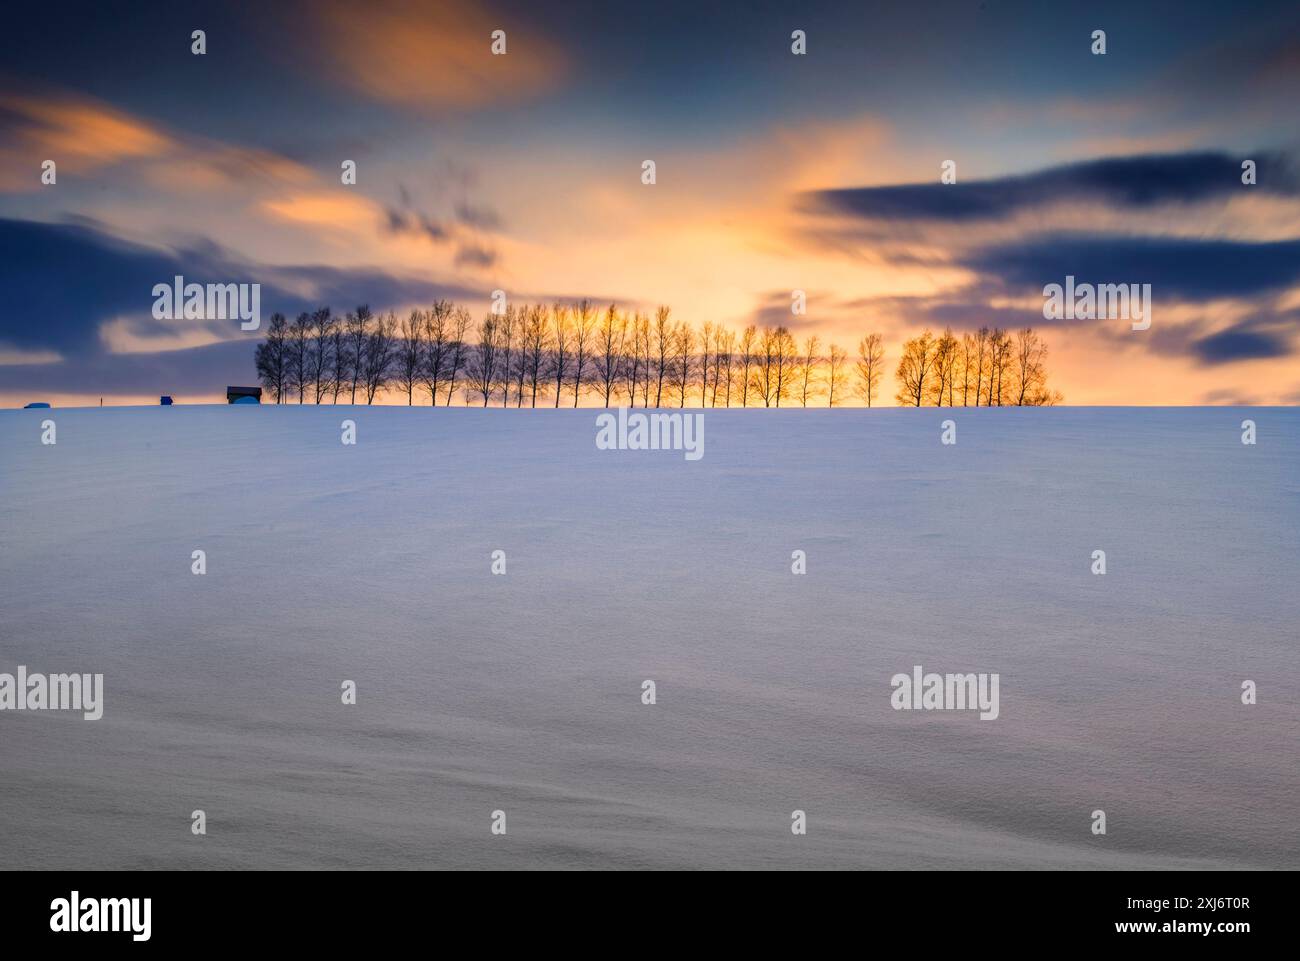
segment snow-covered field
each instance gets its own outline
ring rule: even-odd
[[[0,863],[7,867],[1086,867],[1300,867],[1300,409],[708,410],[701,461],[672,452],[597,451],[595,412],[377,408],[178,407],[0,412],[0,670],[103,672],[104,718],[52,711],[0,711]],[[1000,715],[892,710],[890,678],[919,664],[927,671],[999,673]],[[357,421],[357,445],[339,443],[343,418]],[[940,422],[957,421],[958,444],[940,444]],[[1257,421],[1258,444],[1242,445],[1240,422]],[[791,834],[793,810],[807,811],[808,835]],[[340,703],[343,680],[357,681],[357,705]],[[490,833],[493,810],[507,812],[506,836]],[[641,704],[642,680],[657,682],[657,704]],[[806,551],[807,574],[791,574],[791,551]],[[1258,704],[1240,703],[1245,679],[1258,683]],[[57,422],[57,444],[40,444],[45,418]],[[206,811],[207,835],[191,834],[193,810]],[[207,574],[190,573],[194,550],[206,551]],[[1106,811],[1107,835],[1091,833],[1095,809]],[[1090,573],[1096,549],[1106,551],[1107,574]],[[490,573],[494,550],[506,552],[506,574]]]

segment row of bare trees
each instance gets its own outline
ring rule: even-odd
[[[340,318],[325,307],[291,321],[275,313],[255,358],[259,379],[277,403],[357,403],[358,392],[368,405],[380,394],[404,395],[407,403],[451,404],[458,393],[468,403],[522,407],[578,405],[584,397],[606,406],[662,407],[839,406],[855,396],[870,407],[879,402],[886,355],[880,333],[863,336],[854,360],[836,343],[825,349],[815,334],[800,343],[786,327],[748,327],[739,334],[723,325],[706,322],[698,329],[672,318],[670,307],[659,307],[653,314],[595,307],[586,299],[573,304],[509,306],[474,323],[468,309],[441,300],[400,320],[392,313],[376,315],[363,305]],[[907,342],[897,373],[899,403],[955,403],[959,390],[962,404],[1046,403],[1045,347],[1031,330],[1021,332],[1016,340],[998,329],[956,340],[949,330],[937,339],[928,332]],[[962,353],[969,338],[979,347],[978,361]]]
[[[905,342],[896,372],[896,402],[903,406],[1042,406],[1060,403],[1062,393],[1048,388],[1046,364],[1047,348],[1040,335],[1030,327],[1013,332],[986,327],[957,337],[948,329],[937,337],[928,330]]]
[[[301,314],[291,323],[279,312],[271,317],[265,340],[256,347],[255,364],[260,382],[274,396],[276,403],[290,402],[296,394],[298,403],[338,403],[341,395],[346,403],[356,404],[358,392],[368,405],[392,384],[395,370],[399,367],[400,331],[394,314],[374,316],[366,305],[340,318],[327,307]]]

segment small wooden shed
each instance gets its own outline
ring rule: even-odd
[[[228,386],[227,391],[227,404],[260,404],[260,399],[262,392],[262,388],[258,387]]]

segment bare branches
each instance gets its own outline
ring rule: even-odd
[[[551,369],[555,384],[555,408],[559,407],[561,395],[567,371],[571,364],[572,326],[570,321],[568,308],[556,303],[552,309]]]
[[[595,366],[597,385],[605,408],[609,407],[617,384],[628,359],[623,355],[628,323],[626,315],[620,313],[612,302],[603,315],[597,332]]]
[[[396,385],[407,394],[408,407],[412,405],[416,386],[420,383],[425,364],[426,347],[424,338],[426,323],[424,315],[419,310],[412,310],[406,319],[402,321],[396,346],[393,369]]]
[[[807,407],[815,386],[815,373],[822,361],[818,353],[820,346],[819,338],[814,335],[810,335],[805,342],[804,354],[801,361],[799,390],[801,406]]]
[[[457,307],[452,311],[450,323],[450,355],[445,382],[447,390],[447,406],[449,406],[458,384],[460,375],[467,363],[468,347],[466,340],[472,320],[469,311],[463,307]]]
[[[578,406],[582,389],[582,383],[586,366],[590,360],[589,349],[594,327],[594,316],[589,300],[584,299],[574,307],[573,320],[574,376],[573,384],[574,408]]]
[[[741,407],[747,407],[749,391],[751,384],[751,368],[754,362],[756,328],[752,324],[743,331],[740,341],[741,365]]]
[[[440,382],[445,382],[451,354],[452,333],[451,328],[453,305],[448,300],[439,300],[434,303],[429,310],[423,313],[425,349],[424,360],[420,373],[421,383],[429,393],[431,405],[436,406]]]
[[[530,406],[536,408],[539,388],[543,384],[546,360],[550,352],[551,342],[550,332],[547,323],[547,309],[539,305],[527,308],[524,332],[524,343],[523,348],[525,373],[530,393]]]
[[[351,363],[351,392],[350,403],[355,404],[357,388],[361,379],[369,327],[372,316],[368,305],[361,305],[345,317],[345,339]]]
[[[314,403],[319,405],[323,397],[332,391],[331,377],[334,368],[331,353],[333,345],[333,334],[338,322],[333,318],[329,307],[322,307],[313,312],[311,319],[310,342],[307,353],[307,372],[314,386]]]
[[[663,382],[669,366],[669,356],[672,349],[673,331],[670,319],[670,308],[661,306],[657,309],[652,333],[655,363],[655,371],[656,381],[654,406],[657,408],[661,406]]]
[[[688,390],[691,384],[695,369],[694,349],[695,345],[695,332],[685,322],[678,324],[672,335],[671,382],[678,394],[679,407],[684,407]]]
[[[366,404],[373,404],[376,394],[388,384],[391,377],[395,359],[397,321],[393,312],[376,317],[366,338],[363,353],[362,374],[365,390]]]
[[[738,335],[724,324],[707,320],[698,327],[672,318],[670,307],[659,306],[652,317],[611,304],[598,311],[586,299],[573,304],[507,306],[486,316],[475,329],[468,309],[440,299],[426,310],[412,309],[400,323],[392,311],[376,318],[365,304],[348,313],[340,324],[328,307],[300,314],[293,322],[276,313],[254,357],[259,379],[278,402],[338,402],[342,393],[354,404],[359,393],[369,405],[388,393],[404,393],[409,406],[420,388],[428,392],[431,405],[450,404],[456,396],[488,406],[499,395],[502,406],[535,407],[553,390],[555,408],[571,396],[575,408],[591,395],[603,406],[684,407],[698,399],[700,408],[761,405],[843,406],[854,393],[869,407],[879,405],[887,353],[881,333],[869,332],[858,341],[856,362],[836,343],[824,349],[816,334],[797,343],[789,328],[748,326]],[[1012,332],[986,327],[956,334],[948,328],[936,337],[928,329],[904,342],[894,370],[894,402],[904,406],[1039,406],[1062,402],[1062,394],[1048,387],[1047,344],[1031,327]]]
[[[847,358],[847,352],[837,344],[830,344],[827,369],[828,399],[827,403],[828,407],[836,407],[837,397],[837,391],[842,393],[842,384],[845,376],[844,369]]]
[[[878,398],[879,384],[884,372],[884,356],[883,341],[880,333],[870,333],[859,342],[859,359],[856,364],[859,380],[858,391],[868,407],[873,406],[873,402]]]
[[[901,406],[921,406],[926,397],[927,379],[931,374],[935,358],[934,340],[928,329],[919,337],[908,340],[905,344],[896,373],[897,386],[896,401]]]
[[[479,324],[477,346],[471,355],[468,367],[469,381],[473,390],[482,396],[483,407],[487,407],[494,389],[500,350],[499,333],[500,318],[489,312]]]
[[[285,316],[277,311],[271,318],[265,341],[256,346],[254,360],[260,383],[273,395],[277,404],[283,403],[288,383],[289,329]]]

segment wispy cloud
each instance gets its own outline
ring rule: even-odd
[[[158,128],[107,105],[79,96],[41,96],[0,94],[0,190],[35,190],[41,187],[41,163],[52,158],[65,174],[83,173],[126,160],[161,156],[175,148],[175,142]]]
[[[1163,204],[1194,204],[1242,192],[1243,160],[1252,159],[1256,162],[1256,192],[1267,195],[1300,196],[1300,175],[1290,158],[1273,152],[1240,157],[1214,152],[1191,153],[1103,158],[1049,168],[1031,174],[943,184],[936,178],[928,183],[833,189],[811,193],[806,199],[811,207],[869,219],[958,223],[971,221],[1001,219],[1029,209],[1089,203],[1142,211]]]
[[[151,315],[153,284],[170,282],[177,273],[194,282],[261,283],[263,314],[279,311],[290,315],[325,303],[338,307],[367,301],[377,310],[428,302],[439,297],[471,298],[480,292],[456,285],[365,267],[343,269],[320,265],[272,265],[248,261],[212,244],[189,247],[151,247],[124,242],[91,226],[0,219],[0,285],[21,309],[0,315],[0,344],[16,356],[53,352],[70,360],[100,354],[168,351],[230,340],[249,340],[234,323],[218,320],[156,320]],[[96,295],[88,300],[82,292],[90,286]],[[50,363],[48,357],[22,363]]]
[[[558,87],[566,73],[566,59],[559,46],[515,18],[490,12],[480,4],[457,0],[428,5],[376,0],[360,4],[343,0],[330,0],[309,7],[303,20],[307,41],[319,50],[315,60],[327,80],[345,85],[373,99],[422,111],[463,110],[495,103],[526,101]],[[507,54],[493,55],[490,48],[493,30],[506,30]]]
[[[188,194],[271,185],[281,188],[309,183],[316,175],[301,164],[273,152],[173,130],[91,97],[67,92],[0,96],[0,193],[41,190],[41,163],[54,160],[62,186],[93,175],[97,183],[136,183]]]

